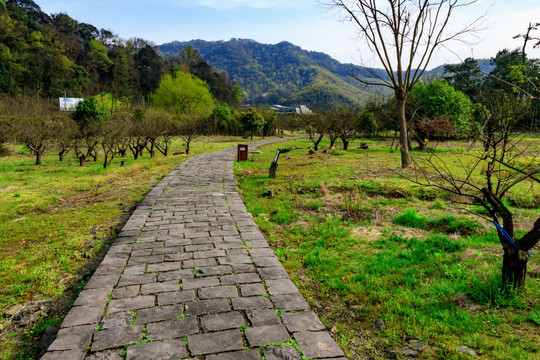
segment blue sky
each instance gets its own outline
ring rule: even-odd
[[[378,67],[376,62],[372,61],[364,43],[358,40],[355,29],[351,24],[341,21],[341,16],[329,13],[315,0],[156,0],[152,1],[132,0],[34,0],[48,14],[64,12],[80,22],[90,23],[99,28],[109,29],[123,38],[140,37],[159,44],[175,40],[184,41],[195,39],[212,40],[228,40],[232,38],[247,38],[266,43],[276,43],[286,40],[308,50],[321,51],[343,62],[362,64]],[[467,57],[490,58],[503,48],[515,48],[521,45],[519,40],[512,40],[512,36],[524,32],[530,22],[540,22],[540,0],[480,0],[474,6],[468,7],[466,12],[459,14],[458,20],[476,17],[489,8],[487,27],[480,35],[480,41],[476,44],[452,44],[452,51],[441,50],[431,63],[430,68],[444,63],[456,63]],[[530,56],[540,57],[540,50],[531,50]]]

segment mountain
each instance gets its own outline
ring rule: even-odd
[[[194,40],[186,42],[175,41],[157,46],[164,58],[178,55],[180,51],[189,46],[198,51],[205,61],[217,69],[223,71],[242,87],[246,100],[252,104],[264,104],[281,103],[287,105],[305,104],[314,109],[339,105],[361,105],[377,97],[394,95],[388,88],[377,86],[365,86],[351,76],[352,72],[357,77],[375,82],[388,78],[384,70],[364,67],[351,64],[344,64],[321,52],[307,51],[289,42],[281,42],[277,44],[264,44],[248,39],[232,39],[228,41],[214,41]],[[431,79],[441,77],[444,71],[444,65],[425,72],[425,77]],[[489,60],[478,60],[480,67],[487,72],[491,69]]]
[[[341,105],[363,104],[377,94],[380,94],[382,89],[378,87],[363,88],[360,83],[351,77],[351,65],[341,63],[322,52],[307,51],[289,42],[282,42],[274,45],[262,44],[252,40],[240,39],[233,39],[229,41],[214,41],[194,40],[187,42],[173,42],[157,46],[164,58],[176,55],[188,45],[197,50],[210,65],[227,73],[232,80],[238,82],[244,91],[248,102],[255,104],[262,103],[305,104],[313,108]],[[357,76],[374,79],[369,70],[380,76],[385,76],[384,70],[354,67],[354,71]]]

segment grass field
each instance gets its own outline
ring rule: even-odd
[[[147,154],[135,161],[127,157],[125,166],[120,166],[121,159],[117,158],[109,168],[103,170],[101,162],[89,162],[83,167],[78,166],[78,161],[68,156],[61,164],[52,150],[46,153],[42,166],[33,166],[33,159],[25,147],[12,145],[13,156],[0,157],[0,359],[30,359],[37,347],[41,335],[48,325],[59,325],[77,290],[82,288],[96,262],[127,217],[130,211],[159,180],[186,159],[187,155],[172,155],[165,157],[160,154],[152,159]],[[239,138],[199,138],[192,144],[191,153],[213,152],[233,146],[246,140]],[[170,154],[183,149],[182,143],[175,142]]]
[[[352,144],[349,151],[333,149],[308,155],[308,139],[262,147],[262,154],[254,155],[254,161],[237,163],[235,173],[247,206],[296,284],[351,359],[405,358],[412,353],[423,359],[471,359],[457,347],[466,346],[475,350],[480,359],[540,359],[540,266],[538,250],[533,248],[526,288],[523,292],[500,293],[500,273],[502,249],[492,224],[481,218],[482,208],[471,206],[465,208],[454,205],[447,194],[428,188],[416,186],[399,175],[399,154],[390,149],[390,141],[368,141],[369,150],[358,150],[358,141]],[[517,235],[523,235],[540,215],[540,187],[525,183],[508,195],[508,202],[516,216]],[[277,148],[302,147],[280,156],[277,179],[268,179],[268,169]],[[465,153],[465,144],[453,143],[441,148],[439,155],[451,165],[450,150]],[[532,138],[533,150],[540,151],[540,139]],[[273,197],[261,196],[267,190],[272,190]]]

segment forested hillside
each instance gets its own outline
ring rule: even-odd
[[[315,108],[324,108],[339,105],[364,104],[375,96],[390,95],[384,87],[366,87],[351,76],[354,72],[355,77],[362,78],[375,82],[379,81],[377,77],[387,79],[387,74],[381,69],[375,69],[349,64],[343,64],[324,53],[305,50],[295,45],[285,41],[274,45],[261,43],[247,39],[232,39],[228,41],[214,41],[194,40],[187,42],[176,41],[157,46],[164,58],[177,55],[180,51],[189,46],[198,51],[206,61],[218,69],[226,72],[232,80],[239,83],[244,91],[245,96],[250,103],[277,103],[294,104],[303,103]],[[426,72],[428,78],[440,78],[445,70],[443,65]],[[492,67],[489,60],[479,60],[478,64],[484,72],[489,72]]]
[[[123,40],[109,30],[97,28],[91,24],[81,23],[64,13],[50,15],[43,12],[33,0],[7,0],[0,2],[0,93],[12,96],[22,95],[40,98],[73,97],[85,97],[107,92],[118,98],[124,99],[131,103],[144,103],[152,92],[157,89],[163,75],[170,73],[184,64],[184,70],[189,71],[207,82],[216,99],[229,103],[238,102],[238,88],[224,75],[216,71],[200,58],[192,57],[189,64],[185,63],[187,59],[175,57],[163,60],[153,44],[141,38]]]
[[[304,50],[297,46],[288,42],[282,42],[274,45],[262,44],[252,40],[240,39],[233,39],[229,41],[213,41],[195,40],[188,42],[174,42],[157,46],[165,58],[176,55],[183,49],[190,46],[197,50],[205,60],[218,69],[225,71],[232,79],[240,84],[249,102],[254,103],[295,103],[302,102],[314,108],[346,104],[350,105],[364,102],[382,90],[378,88],[363,89],[356,80],[351,77],[351,65],[343,64],[323,53]],[[366,68],[354,67],[355,74],[362,77],[373,77]],[[379,76],[384,77],[384,71],[377,69],[371,69]]]

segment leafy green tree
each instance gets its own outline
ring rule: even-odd
[[[358,121],[358,129],[363,135],[367,137],[371,137],[376,135],[378,131],[378,126],[376,121],[374,112],[370,111],[365,111],[360,114]]]
[[[413,89],[410,96],[408,107],[408,113],[412,114],[411,119],[412,125],[422,123],[426,125],[426,119],[432,120],[438,118],[439,122],[443,119],[448,118],[453,126],[466,135],[470,130],[473,108],[472,102],[464,93],[455,90],[453,86],[444,81],[437,80],[427,84],[423,83],[418,83]],[[428,130],[432,128],[428,126],[421,126],[416,129],[424,129],[427,131],[419,131],[415,137],[422,149],[427,138],[429,140],[432,135],[438,136],[443,133],[431,134]]]
[[[174,77],[170,75],[165,75],[162,79],[158,87],[151,97],[152,103],[156,106],[174,110],[179,117],[184,116],[209,116],[213,110],[215,102],[206,84],[198,78],[188,73],[178,72]]]
[[[478,65],[478,61],[472,58],[467,58],[460,64],[453,65],[449,64],[444,66],[444,80],[453,85],[456,90],[461,91],[469,97],[474,98],[483,82],[485,77]]]
[[[134,59],[138,75],[138,81],[140,90],[144,98],[148,98],[148,96],[160,86],[160,80],[165,72],[165,64],[162,58],[158,54],[157,50],[147,43],[142,49],[135,54]]]
[[[265,122],[263,117],[253,108],[249,108],[246,112],[241,113],[240,117],[240,121],[242,125],[244,131],[250,132],[252,140],[254,133],[260,131],[264,126]]]
[[[223,134],[230,133],[230,126],[232,115],[231,111],[227,105],[217,105],[213,110],[210,116],[210,120],[212,131]]]
[[[74,145],[74,149],[76,156],[79,160],[80,166],[83,166],[85,162],[96,150],[96,148],[99,143],[99,135],[101,131],[101,127],[106,115],[103,109],[99,105],[95,97],[91,97],[86,99],[78,105],[76,111],[72,113],[72,118],[77,124],[79,132],[78,139]]]

